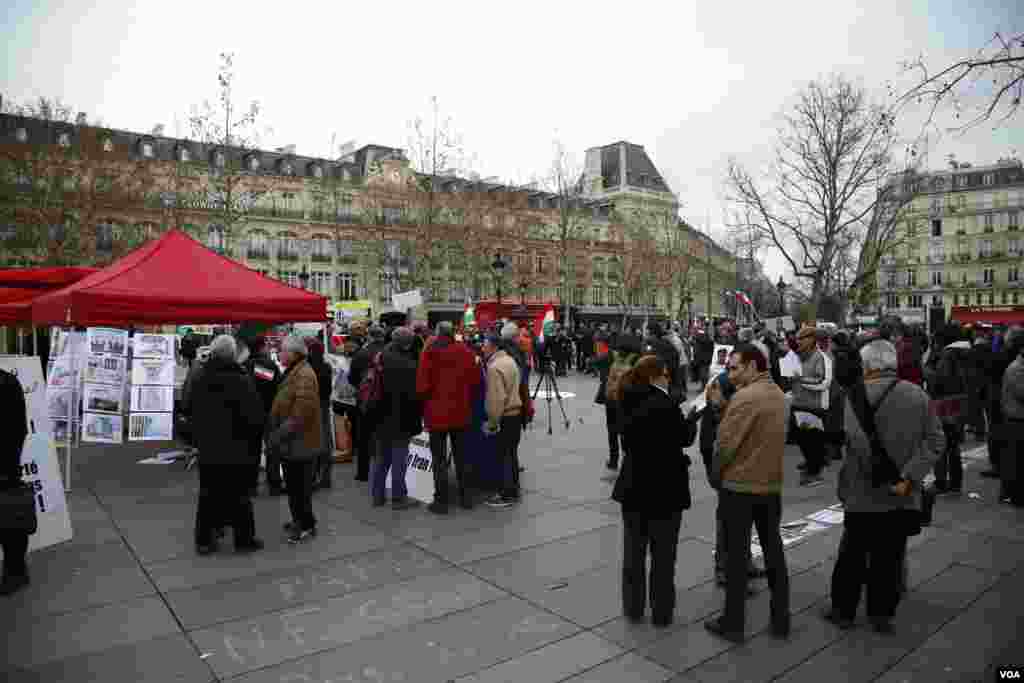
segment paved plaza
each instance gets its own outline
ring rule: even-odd
[[[707,634],[701,623],[723,608],[724,594],[713,582],[714,493],[708,486],[694,446],[691,473],[694,506],[684,514],[676,579],[680,595],[671,629],[626,623],[621,614],[619,580],[622,534],[618,505],[609,500],[611,483],[601,479],[606,446],[602,408],[593,404],[596,380],[575,376],[560,380],[572,429],[556,422],[553,436],[547,436],[547,404],[538,403],[538,418],[522,444],[524,498],[517,507],[497,511],[482,505],[438,518],[421,507],[403,512],[371,507],[368,491],[352,481],[352,465],[337,466],[334,490],[314,494],[320,535],[297,548],[286,544],[280,526],[288,519],[286,498],[256,498],[257,531],[268,547],[255,555],[234,555],[228,542],[213,556],[197,557],[192,542],[197,476],[180,465],[139,465],[138,460],[170,446],[81,447],[75,454],[74,490],[69,496],[75,540],[31,555],[32,586],[0,604],[5,652],[0,679],[9,683],[106,681],[282,683],[583,682],[732,681],[929,681],[995,680],[993,665],[1023,665],[1024,513],[996,503],[996,482],[978,477],[984,461],[974,460],[967,471],[964,496],[938,500],[935,525],[913,539],[909,565],[910,590],[898,610],[895,635],[877,635],[863,625],[844,633],[820,619],[841,529],[829,526],[786,549],[792,580],[793,634],[787,642],[768,636],[768,592],[762,581],[748,606],[748,642],[737,646]],[[795,520],[833,505],[837,466],[827,469],[828,486],[797,488],[798,451],[787,449],[783,520]]]

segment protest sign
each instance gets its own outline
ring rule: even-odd
[[[411,440],[405,480],[408,491],[408,496],[425,503],[432,502],[434,494],[434,484],[431,452],[429,446],[429,434],[423,432]],[[386,488],[390,490],[392,486],[392,474],[389,470],[385,484]]]

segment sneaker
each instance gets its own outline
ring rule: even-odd
[[[744,639],[744,635],[742,631],[729,630],[723,623],[721,618],[710,621],[704,623],[706,630],[715,635],[735,643],[742,643]]]
[[[392,500],[392,510],[405,510],[417,506],[420,502],[410,497],[406,496],[401,498]]]
[[[487,506],[494,508],[506,508],[510,507],[515,503],[510,499],[505,497],[500,494],[496,494],[484,502]]]
[[[12,595],[28,586],[30,582],[29,576],[26,574],[21,575],[11,575],[5,576],[0,584],[0,596],[5,596]]]
[[[287,539],[288,543],[293,544],[298,544],[316,536],[316,527],[308,529],[302,530],[295,529]]]
[[[235,545],[235,553],[249,553],[259,551],[264,549],[264,542],[258,538],[252,538],[249,542]]]
[[[809,488],[825,484],[825,478],[821,475],[814,475],[804,474],[800,480],[800,486],[807,487]]]
[[[379,507],[383,506],[387,504],[387,499],[384,497],[375,497],[372,502],[373,507]]]
[[[444,515],[448,514],[448,508],[447,504],[434,501],[427,506],[427,508],[431,513],[440,515]]]

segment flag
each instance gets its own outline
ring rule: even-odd
[[[534,333],[540,343],[544,344],[545,335],[553,334],[553,327],[555,323],[555,310],[552,304],[547,304],[542,312],[534,319]]]
[[[752,302],[748,296],[744,292],[740,291],[736,291],[735,294],[737,299],[745,305],[752,306]]]
[[[476,323],[475,318],[475,307],[470,303],[466,303],[465,306],[463,318],[463,325],[468,327],[469,326],[475,326]]]

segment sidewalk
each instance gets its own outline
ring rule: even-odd
[[[684,514],[676,579],[679,594],[674,627],[630,626],[620,615],[621,517],[609,498],[612,483],[601,480],[606,446],[602,407],[592,404],[596,381],[575,377],[559,379],[572,427],[564,431],[556,413],[553,437],[547,437],[547,403],[538,402],[537,424],[522,445],[524,500],[513,509],[495,510],[482,506],[437,518],[421,508],[401,512],[371,507],[368,492],[353,482],[351,465],[336,467],[335,490],[314,494],[320,535],[298,548],[285,544],[280,525],[288,519],[286,498],[256,498],[257,533],[268,543],[264,552],[238,557],[227,547],[211,557],[196,557],[192,541],[197,476],[180,466],[140,465],[136,461],[173,446],[83,447],[75,452],[75,490],[69,496],[75,540],[31,555],[32,587],[0,603],[0,625],[5,633],[0,681],[291,682],[475,682],[820,681],[936,681],[995,680],[991,665],[1024,665],[1024,639],[1016,625],[1024,622],[1024,513],[996,502],[996,482],[978,477],[982,462],[967,469],[963,497],[938,499],[934,525],[913,540],[909,563],[911,590],[898,609],[895,635],[880,637],[864,626],[842,633],[817,617],[826,599],[840,528],[830,526],[786,548],[792,578],[793,636],[786,642],[768,637],[768,595],[762,581],[749,605],[747,642],[739,646],[709,636],[701,623],[722,608],[724,595],[713,583],[714,495],[699,464],[690,469],[694,506]],[[807,489],[796,487],[799,454],[792,447],[786,454],[785,523],[833,506],[836,465],[826,470],[830,485]]]

